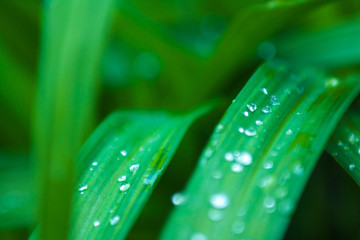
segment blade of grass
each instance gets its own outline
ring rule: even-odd
[[[350,78],[344,81],[327,77],[312,70],[298,71],[280,63],[267,63],[258,70],[249,81],[230,107],[217,127],[201,158],[198,166],[181,198],[184,201],[177,201],[177,206],[167,223],[162,235],[162,239],[281,239],[304,187],[330,134],[351,102],[359,91],[358,79]]]
[[[92,115],[97,87],[96,74],[99,57],[111,15],[111,11],[114,0],[97,1],[93,0],[66,1],[55,0],[43,2],[44,7],[42,45],[39,76],[39,80],[34,129],[34,155],[38,164],[42,200],[41,198],[42,211],[40,215],[40,239],[66,239],[68,235],[69,221],[74,180],[74,168],[76,155],[92,123]]]
[[[121,111],[112,115],[102,123],[84,145],[78,157],[77,172],[82,173],[79,178],[74,201],[71,238],[76,239],[124,239],[168,164],[186,130],[194,120],[209,109],[209,106],[182,116],[175,116],[162,112]]]
[[[358,100],[346,113],[332,135],[326,149],[336,160],[350,175],[360,186],[360,105]]]

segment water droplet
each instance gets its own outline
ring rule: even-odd
[[[110,219],[110,225],[113,226],[117,224],[119,222],[120,218],[118,215],[116,215]]]
[[[295,167],[293,171],[295,175],[300,176],[302,176],[304,171],[304,170],[301,164],[299,162]]]
[[[127,157],[127,151],[126,150],[122,150],[121,149],[120,154],[125,157],[126,155]]]
[[[221,171],[217,170],[218,171],[214,171],[212,174],[212,177],[215,179],[221,179],[223,177],[223,173]]]
[[[233,172],[238,173],[242,171],[243,170],[243,166],[237,163],[233,163],[235,164],[232,164],[231,169]]]
[[[94,227],[98,227],[100,225],[100,221],[96,220],[97,221],[94,221],[93,225]]]
[[[256,120],[255,123],[257,125],[259,126],[264,124],[263,123],[261,120]]]
[[[250,136],[255,136],[256,134],[256,129],[252,127],[249,127],[249,128],[245,130],[245,135]]]
[[[262,112],[265,113],[270,113],[271,111],[271,107],[270,106],[266,106],[262,108]]]
[[[349,166],[349,170],[352,171],[354,170],[355,166],[355,164],[350,164]]]
[[[229,200],[227,195],[223,193],[216,193],[218,194],[213,194],[210,198],[210,202],[213,207],[219,209],[223,209],[227,207],[229,203]]]
[[[232,232],[235,234],[240,234],[244,232],[245,228],[245,223],[243,221],[239,220],[238,220],[234,222],[232,226]]]
[[[222,124],[218,124],[220,125],[217,125],[216,129],[216,133],[218,133],[222,132],[222,131],[224,127]]]
[[[294,207],[294,205],[291,199],[285,199],[281,201],[279,205],[279,211],[283,214],[287,215],[291,213]]]
[[[205,158],[210,158],[213,154],[214,150],[210,148],[207,148],[204,154]]]
[[[244,111],[243,114],[246,118],[247,117],[249,116],[249,113],[246,111]]]
[[[98,166],[98,161],[97,163],[96,161],[92,163],[92,166]]]
[[[119,183],[120,182],[122,182],[126,180],[126,176],[124,175],[118,178]]]
[[[130,187],[130,184],[129,183],[125,183],[120,186],[120,191],[125,192],[123,191],[127,191]]]
[[[257,108],[257,105],[254,103],[249,103],[251,104],[247,104],[247,108],[250,110],[248,111],[255,112]]]
[[[186,201],[186,197],[182,193],[178,192],[179,193],[174,193],[171,197],[171,202],[176,206],[181,205]]]
[[[260,180],[259,185],[261,188],[265,188],[273,184],[274,182],[274,178],[270,175],[266,175],[268,176],[265,176]]]
[[[270,101],[271,105],[275,106],[280,105],[279,99],[274,95],[272,95],[270,99]]]
[[[268,95],[268,92],[266,88],[261,88],[260,90],[266,95]]]
[[[271,208],[275,207],[275,205],[276,203],[274,198],[270,196],[267,196],[264,200],[264,207],[267,208]]]
[[[190,240],[207,240],[207,239],[206,235],[205,235],[201,233],[195,233],[191,236]]]
[[[287,188],[283,187],[279,187],[281,188],[277,188],[275,191],[275,194],[277,198],[284,198],[288,193]]]
[[[243,206],[241,207],[240,208],[237,213],[238,214],[236,215],[241,217],[246,215],[247,211],[247,207]]]
[[[241,133],[244,133],[244,128],[241,127],[237,130]]]
[[[88,187],[88,185],[86,184],[81,184],[78,189],[79,191],[83,191],[87,189]]]
[[[333,88],[339,85],[339,80],[337,78],[331,77],[333,78],[328,78],[325,82],[325,87],[328,88]]]
[[[132,164],[134,165],[130,166],[130,168],[129,168],[131,172],[135,173],[138,169],[139,168],[139,164]]]
[[[271,161],[266,161],[264,164],[264,169],[269,169],[273,168],[273,162]]]
[[[246,166],[251,164],[252,162],[252,155],[250,153],[246,152],[242,152],[237,156],[236,157],[236,161],[243,165],[247,165]]]
[[[292,129],[288,129],[286,132],[286,135],[292,135],[293,133]]]
[[[226,161],[233,161],[234,160],[234,156],[233,153],[229,152],[225,153],[225,156],[224,157]]]
[[[217,222],[221,220],[222,220],[223,216],[223,215],[222,211],[215,209],[211,209],[208,211],[208,215],[209,219],[215,222]]]
[[[356,136],[354,135],[356,134],[351,133],[353,134],[350,134],[349,138],[349,142],[354,145],[355,144],[358,142],[359,142],[359,138]]]

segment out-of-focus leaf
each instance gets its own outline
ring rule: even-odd
[[[327,150],[338,162],[353,178],[360,186],[360,104],[357,100],[349,110],[348,110],[331,137],[329,142],[327,146]]]
[[[359,91],[358,79],[350,78],[343,80],[328,77],[313,70],[297,70],[283,64],[271,62],[264,65],[256,72],[236,98],[217,127],[203,154],[196,170],[185,190],[184,194],[176,196],[177,207],[172,214],[162,235],[162,239],[277,239],[281,239],[304,187],[332,131],[349,105]]]
[[[339,24],[336,26],[332,26],[328,29],[318,30],[311,32],[305,32],[284,36],[274,41],[278,57],[300,64],[312,64],[327,68],[348,67],[360,64],[360,20],[358,19]]]
[[[112,14],[112,7],[115,0],[98,1],[94,0],[54,0],[50,1],[43,1],[43,28],[37,101],[35,114],[34,135],[34,156],[37,160],[41,185],[42,205],[40,218],[41,224],[39,234],[40,239],[66,239],[68,234],[69,222],[74,181],[74,168],[76,155],[88,132],[91,127],[97,89],[96,75],[101,51]]]
[[[26,157],[13,155],[8,153],[1,152],[0,157],[0,230],[9,229],[13,229],[25,227],[30,227],[34,224],[36,207],[35,208],[33,172],[30,166],[30,160]]]
[[[168,164],[186,130],[195,119],[209,109],[209,105],[189,114],[181,116],[175,116],[162,112],[121,111],[114,114],[104,121],[87,141],[79,154],[77,172],[80,173],[74,201],[72,224],[71,239],[124,239]]]

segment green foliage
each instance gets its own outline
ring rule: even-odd
[[[154,1],[36,0],[17,1],[1,0],[0,8],[0,155],[0,239],[26,239],[30,234],[32,239],[155,239],[162,231],[162,239],[183,239],[200,240],[245,238],[258,239],[281,239],[290,223],[290,236],[302,237],[305,232],[311,236],[358,239],[357,228],[343,233],[360,216],[354,205],[360,196],[350,179],[336,178],[330,164],[321,164],[321,171],[313,171],[320,158],[327,163],[333,159],[322,152],[326,149],[356,182],[360,185],[360,136],[359,99],[346,111],[359,92],[360,37],[359,0],[271,0],[213,1],[195,0]],[[212,99],[220,97],[227,103],[240,92],[228,109],[224,106],[217,112],[198,118],[213,107]],[[303,220],[296,214],[294,223],[289,222],[299,202],[301,207],[324,221]],[[318,191],[311,203],[302,201],[301,196],[308,180],[310,187]],[[184,187],[186,192],[173,194],[172,200],[176,207],[170,215],[170,195]],[[324,213],[315,207],[325,202],[329,205]],[[313,225],[316,232],[303,230],[306,224]],[[105,115],[109,117],[88,137]],[[219,122],[209,142],[208,138],[216,122]],[[343,195],[335,193],[339,185],[345,191]],[[348,215],[339,218],[339,209]],[[317,232],[327,232],[327,237],[321,236]],[[189,111],[200,104],[204,107]],[[226,111],[220,123],[218,117]],[[186,134],[192,122],[199,118]],[[201,152],[200,162],[195,161]]]

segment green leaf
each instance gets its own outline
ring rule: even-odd
[[[66,239],[68,233],[72,194],[74,183],[74,168],[76,155],[91,128],[93,121],[93,114],[98,83],[96,76],[101,51],[112,14],[111,10],[115,0],[98,1],[94,0],[80,0],[76,1],[66,0],[52,0],[43,2],[43,20],[42,49],[40,59],[40,72],[35,116],[34,133],[34,155],[37,161],[41,183],[42,206],[40,232],[40,239]]]
[[[241,238],[260,239],[281,239],[305,185],[330,134],[351,102],[359,91],[358,79],[352,78],[342,81],[335,78],[328,78],[324,74],[311,70],[297,70],[281,63],[271,62],[260,67],[234,101],[217,127],[183,195],[178,196],[177,206],[169,219],[162,235],[162,239],[237,239]]]
[[[112,115],[102,123],[84,145],[79,155],[77,168],[77,172],[82,173],[79,178],[74,201],[71,237],[73,239],[124,239],[151,193],[160,177],[166,168],[186,130],[195,119],[209,109],[210,105],[183,116],[175,116],[162,112],[121,111]]]
[[[332,135],[326,149],[350,175],[360,186],[360,102],[356,101],[350,109],[346,113]]]

